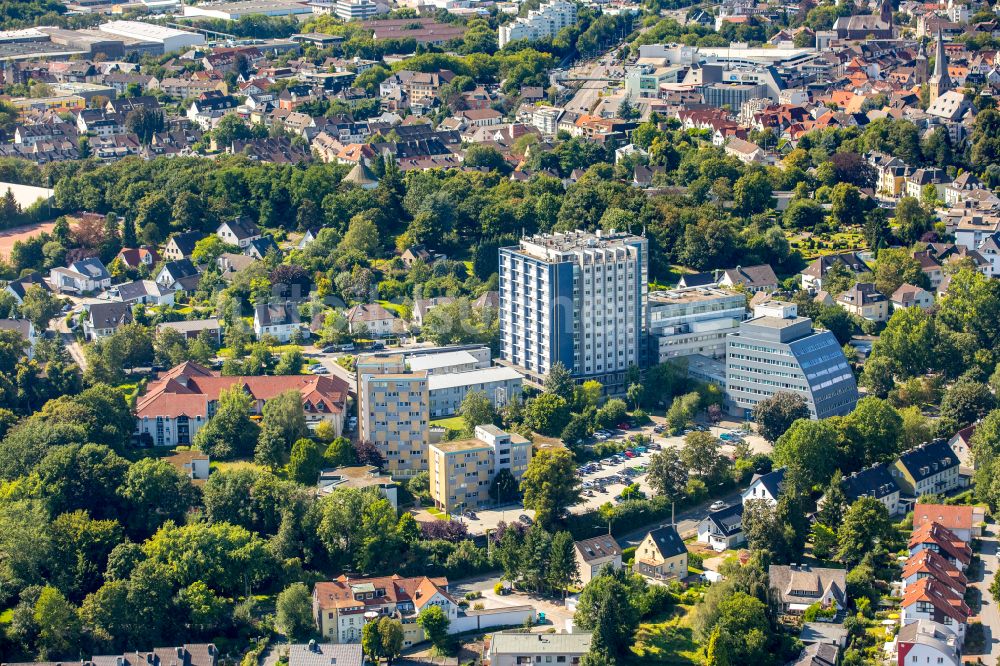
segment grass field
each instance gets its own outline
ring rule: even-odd
[[[453,430],[460,431],[465,429],[465,421],[460,415],[448,418],[433,420],[430,423],[431,426],[438,426],[443,427],[449,430]]]
[[[642,623],[636,633],[635,642],[631,649],[635,657],[629,661],[638,664],[658,664],[670,666],[698,666],[702,663],[700,649],[693,636],[693,631],[690,625],[690,613],[693,607],[680,605],[675,608],[671,615],[661,622]]]
[[[788,233],[787,238],[792,248],[799,250],[807,261],[814,259],[820,256],[842,252],[861,250],[867,249],[867,245],[860,230],[853,228],[831,234],[827,233],[816,234],[800,233]]]

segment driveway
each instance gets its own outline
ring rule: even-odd
[[[981,569],[981,574],[977,576],[973,586],[979,589],[981,596],[981,609],[978,618],[982,623],[985,631],[986,653],[980,656],[981,662],[987,666],[997,666],[1000,661],[1000,608],[989,592],[989,588],[998,570],[998,549],[997,524],[990,523],[986,527],[981,542],[980,558],[982,562]]]

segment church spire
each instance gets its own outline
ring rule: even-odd
[[[935,63],[933,73],[929,80],[929,85],[930,101],[932,102],[945,92],[951,89],[951,84],[948,72],[948,61],[944,46],[942,34],[940,28],[938,30],[935,51]]]
[[[893,9],[892,0],[882,0],[880,6],[880,21],[886,26],[890,28],[893,26]]]

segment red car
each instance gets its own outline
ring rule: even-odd
[[[635,457],[635,454],[628,451],[624,452],[624,454],[626,457],[630,459]]]

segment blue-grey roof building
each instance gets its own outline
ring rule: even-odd
[[[838,342],[830,331],[813,329],[811,318],[797,316],[796,304],[777,301],[769,301],[755,307],[754,317],[741,323],[739,330],[729,335],[727,341],[727,395],[729,412],[735,416],[750,419],[755,405],[776,393],[786,392],[800,395],[805,401],[813,420],[851,412],[859,398],[855,378]]]

